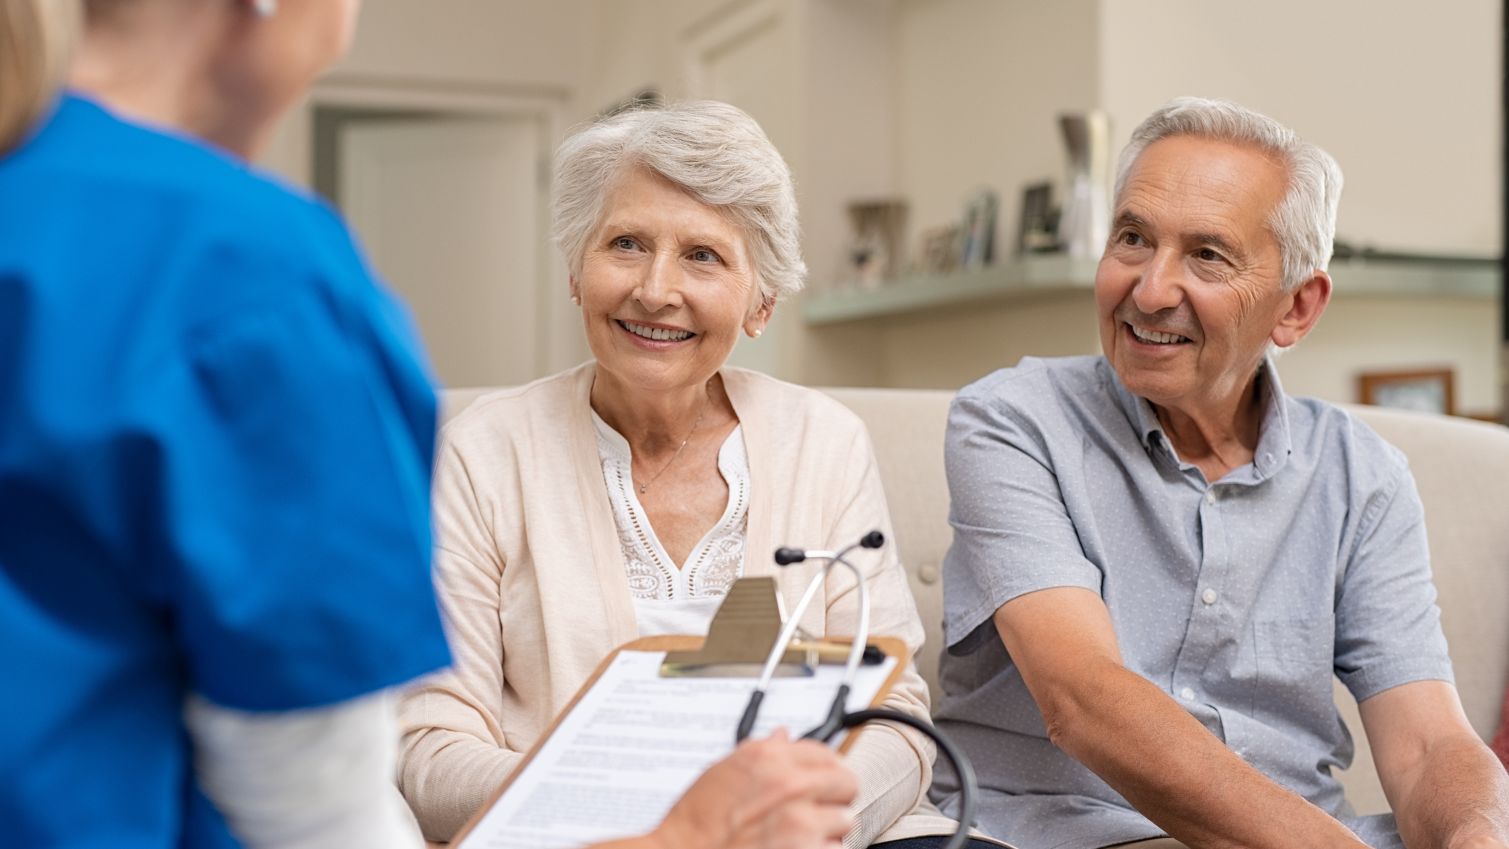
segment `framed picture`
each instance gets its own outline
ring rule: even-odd
[[[1056,230],[1057,220],[1053,207],[1052,184],[1048,182],[1028,184],[1023,191],[1017,237],[1016,251],[1017,255],[1054,250],[1058,247]]]
[[[1400,409],[1449,415],[1455,415],[1453,383],[1453,371],[1449,369],[1363,373],[1359,378],[1359,401],[1364,404]]]

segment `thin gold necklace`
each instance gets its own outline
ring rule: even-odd
[[[673,465],[699,427],[703,419],[710,401],[710,391],[705,398],[698,415],[691,429],[666,464],[653,476],[647,481],[638,485],[639,494],[645,494],[650,486]]]

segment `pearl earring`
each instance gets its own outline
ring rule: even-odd
[[[752,332],[751,336],[754,338],[758,338],[763,334],[763,329],[757,329]]]
[[[581,302],[580,296],[576,294],[572,294],[570,297],[570,301],[575,305],[580,306]]]
[[[278,0],[254,0],[253,5],[253,10],[259,18],[269,18],[277,12]]]

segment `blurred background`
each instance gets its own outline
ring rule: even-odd
[[[1504,226],[1504,0],[1323,0],[411,0],[371,0],[365,7],[352,52],[291,116],[262,164],[327,196],[352,220],[380,274],[413,306],[441,381],[452,387],[520,383],[586,359],[578,312],[568,303],[565,270],[547,236],[551,152],[571,127],[636,99],[715,98],[737,104],[759,120],[794,170],[803,219],[809,290],[781,307],[762,339],[741,341],[732,362],[805,384],[955,388],[1021,358],[1099,352],[1091,289],[1096,257],[1081,250],[1098,223],[1085,205],[1104,202],[1116,155],[1137,122],[1171,97],[1187,94],[1229,98],[1275,117],[1336,156],[1345,172],[1332,305],[1315,333],[1278,363],[1288,391],[1340,402],[1371,401],[1494,419],[1503,416],[1506,361],[1501,255]]]

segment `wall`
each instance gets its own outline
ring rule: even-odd
[[[327,195],[341,163],[330,155],[348,134],[327,132],[335,125],[315,119],[334,110],[374,120],[385,115],[416,132],[439,118],[469,119],[518,128],[519,143],[489,159],[478,149],[464,165],[461,157],[433,156],[435,180],[426,180],[424,159],[416,153],[404,170],[419,191],[408,195],[409,202],[365,210],[358,233],[381,275],[408,300],[429,343],[440,380],[455,384],[514,382],[564,368],[586,357],[577,314],[566,301],[566,274],[545,238],[547,160],[575,112],[598,22],[590,0],[539,3],[526,0],[448,0],[443,11],[417,0],[384,0],[364,5],[350,53],[318,81],[308,98],[292,111],[261,163],[296,183],[310,185],[323,175]],[[523,227],[471,213],[479,209],[513,209],[526,200],[537,218]],[[492,325],[510,320],[516,324],[506,346]],[[461,179],[462,199],[442,185],[446,176]],[[382,219],[399,238],[368,233]],[[456,132],[454,150],[467,149],[466,132]],[[435,151],[447,149],[446,139],[438,135],[429,142]]]
[[[398,81],[405,85],[444,85],[453,89],[502,89],[548,91],[567,98],[580,88],[589,62],[583,35],[595,32],[597,7],[588,0],[444,0],[443,4],[413,0],[376,0],[364,3],[351,51],[331,72],[332,79]]]
[[[997,233],[997,258],[1013,249],[1022,185],[1043,180],[1062,181],[1066,166],[1056,118],[1061,112],[1093,108],[1097,104],[1100,60],[1096,48],[1100,14],[1095,0],[1064,0],[1048,3],[984,0],[902,0],[896,18],[897,185],[909,205],[908,244],[914,251],[922,230],[959,220],[967,197],[983,186],[999,192],[1001,202]],[[978,306],[839,328],[875,335],[881,347],[879,385],[952,388],[1030,355],[1047,356],[1096,351],[1093,312],[1079,312],[1073,295],[1037,301]]]
[[[1049,357],[1078,355],[1098,352],[1098,334],[1092,293],[1086,290],[1013,301],[1012,307],[942,312],[895,320],[888,328],[884,364],[889,385],[949,389],[961,387],[999,368],[1015,365],[1023,356]]]
[[[1268,0],[1262,3],[1197,0],[1101,0],[1101,103],[1111,117],[1118,150],[1137,122],[1166,100],[1182,94],[1225,97],[1272,115],[1335,155],[1346,175],[1338,237],[1397,250],[1498,255],[1500,248],[1501,4],[1496,0],[1457,0],[1427,4],[1412,0]]]
[[[995,189],[1001,196],[1000,235],[1015,234],[1021,188],[1028,182],[1061,178],[1067,168],[1056,118],[1060,112],[1093,108],[1098,103],[1097,6],[1095,0],[1060,0],[1056,2],[999,2],[995,0],[905,0],[897,17],[897,110],[899,117],[898,171],[900,192],[911,203],[911,245],[920,230],[958,220],[968,195],[983,186]]]
[[[1480,299],[1354,296],[1334,299],[1314,333],[1277,362],[1287,392],[1339,401],[1356,401],[1357,377],[1363,371],[1408,371],[1444,366],[1454,369],[1457,412],[1467,414],[1500,411],[1498,312],[1495,305]]]

